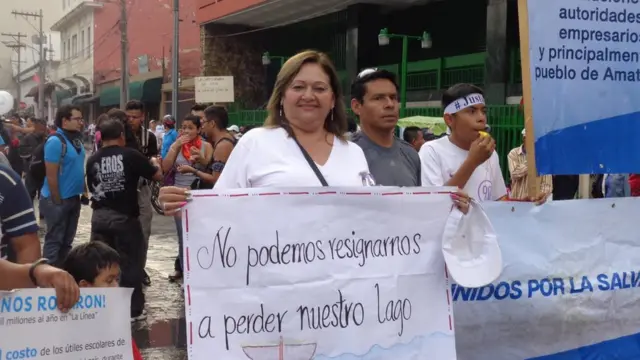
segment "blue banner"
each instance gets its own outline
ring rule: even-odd
[[[490,285],[477,289],[466,289],[452,284],[452,293],[457,352],[459,360],[507,360],[530,359],[559,360],[622,359],[640,359],[640,255],[637,216],[640,212],[640,200],[633,198],[557,201],[536,207],[530,204],[494,202],[483,205],[495,228],[503,252],[504,268],[501,277]]]
[[[528,0],[529,35],[533,102],[533,114],[537,170],[542,174],[627,173],[640,173],[640,28],[640,5],[639,1],[553,0]]]

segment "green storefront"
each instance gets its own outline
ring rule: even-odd
[[[129,83],[129,99],[134,100],[139,100],[150,107],[159,105],[161,101],[161,97],[162,77],[138,81]],[[102,90],[99,95],[99,106],[102,108],[108,108],[120,106],[120,97],[121,91],[119,86],[112,86]]]

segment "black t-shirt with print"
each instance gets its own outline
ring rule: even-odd
[[[146,157],[136,150],[130,148],[115,146],[111,146],[102,148],[89,158],[86,165],[87,182],[89,190],[92,195],[92,209],[108,208],[133,217],[139,216],[139,209],[137,197],[138,181],[140,177],[151,180],[157,170]]]

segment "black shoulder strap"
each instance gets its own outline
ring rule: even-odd
[[[214,148],[217,147],[218,144],[223,141],[227,141],[231,142],[233,146],[235,146],[237,142],[235,139],[233,140],[229,138],[225,137],[224,137],[220,139],[215,143]]]
[[[292,136],[292,137],[300,149],[303,155],[311,168],[314,172],[320,182],[321,182],[322,186],[326,187],[329,186],[326,180],[318,168],[316,164],[308,153],[295,137],[296,136]]]

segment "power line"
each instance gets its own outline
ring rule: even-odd
[[[41,8],[38,12],[12,11],[13,16],[21,16],[27,19],[27,23],[31,24],[28,19],[34,18],[39,20],[38,38],[39,52],[39,68],[38,99],[38,115],[40,118],[44,118],[44,102],[45,104],[44,95],[45,79],[46,75],[45,71],[46,63],[46,56],[43,48],[43,44],[46,38],[43,31],[43,12]]]
[[[3,41],[4,45],[9,48],[13,49],[17,54],[17,73],[16,77],[17,93],[17,103],[19,104],[22,100],[20,74],[21,76],[21,71],[22,59],[21,55],[22,51],[22,48],[26,48],[26,45],[22,43],[22,39],[27,37],[27,35],[19,32],[17,33],[0,33],[1,36],[7,37],[11,37],[14,41],[9,43]]]

